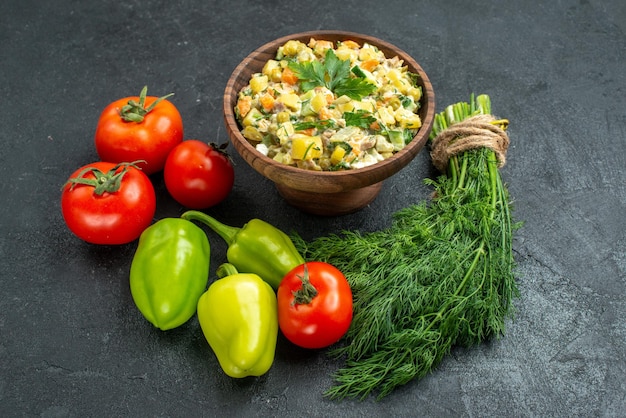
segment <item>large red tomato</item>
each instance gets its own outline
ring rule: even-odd
[[[95,143],[97,152],[101,160],[115,163],[143,160],[146,162],[138,166],[148,175],[162,170],[169,152],[183,140],[183,128],[182,119],[176,107],[164,97],[146,96],[148,88],[144,88],[139,96],[123,98],[110,103],[102,112],[97,125],[95,136]]]
[[[171,196],[183,206],[193,209],[204,209],[218,204],[228,196],[234,184],[234,170],[230,158],[221,147],[196,140],[185,140],[174,148],[167,158],[164,171],[164,179],[166,187]]]
[[[61,200],[62,214],[69,229],[77,236],[85,241],[95,244],[124,244],[134,240],[151,224],[156,208],[155,192],[151,181],[142,171],[127,163],[117,164],[106,162],[96,162],[82,167],[74,172],[63,188]]]
[[[299,346],[312,349],[326,347],[338,341],[348,330],[352,320],[353,312],[353,304],[351,288],[342,272],[332,265],[324,262],[315,261],[305,263],[291,270],[282,280],[277,292],[279,327],[287,339]]]

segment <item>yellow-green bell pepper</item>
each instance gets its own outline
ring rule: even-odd
[[[234,266],[240,273],[253,273],[258,275],[272,286],[276,292],[284,276],[294,268],[304,263],[304,259],[299,253],[290,237],[282,231],[261,219],[251,219],[241,228],[225,225],[208,215],[199,211],[191,210],[180,215],[183,219],[199,221],[206,225],[223,238],[229,246],[227,252],[228,262]]]
[[[270,369],[274,360],[278,332],[277,301],[274,290],[256,274],[238,273],[233,265],[226,263],[219,267],[217,272],[219,279],[212,283],[198,301],[197,314],[201,328],[206,339],[216,356],[223,371],[230,377],[237,378],[262,375]]]

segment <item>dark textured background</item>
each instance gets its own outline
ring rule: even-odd
[[[626,299],[625,295],[626,123],[626,3],[619,0],[507,1],[488,0],[295,2],[261,1],[71,1],[3,0],[0,4],[0,199],[0,416],[82,417],[89,416],[460,416],[623,416],[626,408]],[[407,51],[422,65],[434,85],[438,110],[475,92],[490,94],[496,115],[509,118],[512,143],[502,174],[514,199],[516,219],[526,221],[514,241],[521,296],[516,302],[517,313],[504,338],[470,349],[455,349],[432,375],[404,386],[384,400],[331,402],[320,395],[331,383],[330,374],[342,364],[321,353],[299,350],[280,339],[273,369],[260,379],[233,380],[224,376],[202,335],[196,319],[167,334],[154,329],[138,314],[129,292],[128,271],[136,243],[118,247],[97,247],[80,242],[66,229],[60,211],[60,187],[75,168],[97,159],[92,139],[99,113],[110,101],[137,93],[146,83],[154,95],[176,92],[172,100],[183,114],[185,137],[217,142],[227,141],[221,114],[223,88],[232,70],[245,55],[265,42],[290,33],[315,29],[342,29],[380,37]],[[423,153],[386,184],[378,199],[358,213],[338,218],[319,218],[303,214],[283,203],[272,185],[235,156],[237,182],[228,200],[208,212],[225,222],[238,226],[255,216],[310,238],[343,229],[374,230],[387,226],[394,211],[428,198],[430,191],[421,180],[435,175],[427,152]],[[152,177],[158,193],[157,219],[180,214],[183,209],[168,197],[159,174]],[[225,246],[212,238],[212,270],[225,258]]]

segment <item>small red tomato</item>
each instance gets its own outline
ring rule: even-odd
[[[123,98],[113,102],[106,107],[101,114],[97,126],[95,136],[95,144],[97,152],[101,160],[115,163],[143,160],[146,162],[138,166],[148,175],[162,170],[169,152],[183,140],[183,130],[182,119],[176,107],[164,97],[146,96],[148,88],[144,88],[139,96]]]
[[[232,189],[234,182],[234,170],[230,158],[221,147],[194,139],[183,141],[172,150],[166,161],[164,172],[164,180],[166,188],[172,197],[183,206],[193,209],[203,209],[216,205],[224,200]]]
[[[61,204],[63,217],[69,229],[78,237],[89,243],[112,245],[129,243],[137,238],[151,224],[156,209],[155,190],[149,178],[132,164],[124,163],[95,162],[82,167],[74,172],[62,190]]]
[[[342,272],[332,265],[324,262],[315,261],[305,263],[291,270],[282,280],[277,292],[279,326],[285,337],[293,343],[301,347],[314,349],[327,347],[338,341],[348,330],[352,320],[353,312],[353,304],[351,288]]]

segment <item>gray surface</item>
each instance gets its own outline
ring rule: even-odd
[[[495,416],[623,416],[626,406],[625,247],[626,169],[625,54],[626,9],[623,1],[420,1],[268,2],[164,1],[97,2],[65,1],[45,2],[5,0],[0,4],[0,142],[0,196],[0,415],[57,417],[112,416]],[[438,110],[472,92],[490,94],[496,114],[510,119],[511,147],[503,174],[515,202],[515,218],[526,222],[515,238],[521,296],[516,302],[517,315],[504,338],[472,349],[456,349],[431,376],[403,387],[381,402],[331,402],[320,395],[331,383],[330,374],[341,365],[319,352],[300,351],[280,339],[274,368],[262,378],[236,381],[223,376],[194,319],[180,329],[163,334],[151,328],[136,311],[129,293],[127,273],[135,244],[118,247],[96,247],[80,242],[66,230],[60,212],[60,187],[75,168],[97,159],[92,138],[99,113],[109,101],[137,92],[147,83],[154,94],[177,93],[173,100],[183,115],[186,137],[218,142],[226,140],[221,114],[223,88],[232,69],[250,50],[278,36],[310,29],[344,29],[381,37],[412,54],[430,76],[437,96]],[[387,184],[377,200],[357,214],[330,219],[307,216],[284,204],[273,187],[235,156],[237,180],[231,197],[209,213],[236,226],[255,216],[310,238],[342,229],[372,230],[386,227],[393,211],[429,197],[430,190],[420,180],[435,174],[425,151]],[[158,195],[157,218],[179,215],[182,209],[167,196],[160,176],[153,177]],[[212,267],[223,261],[225,247],[213,239]]]

